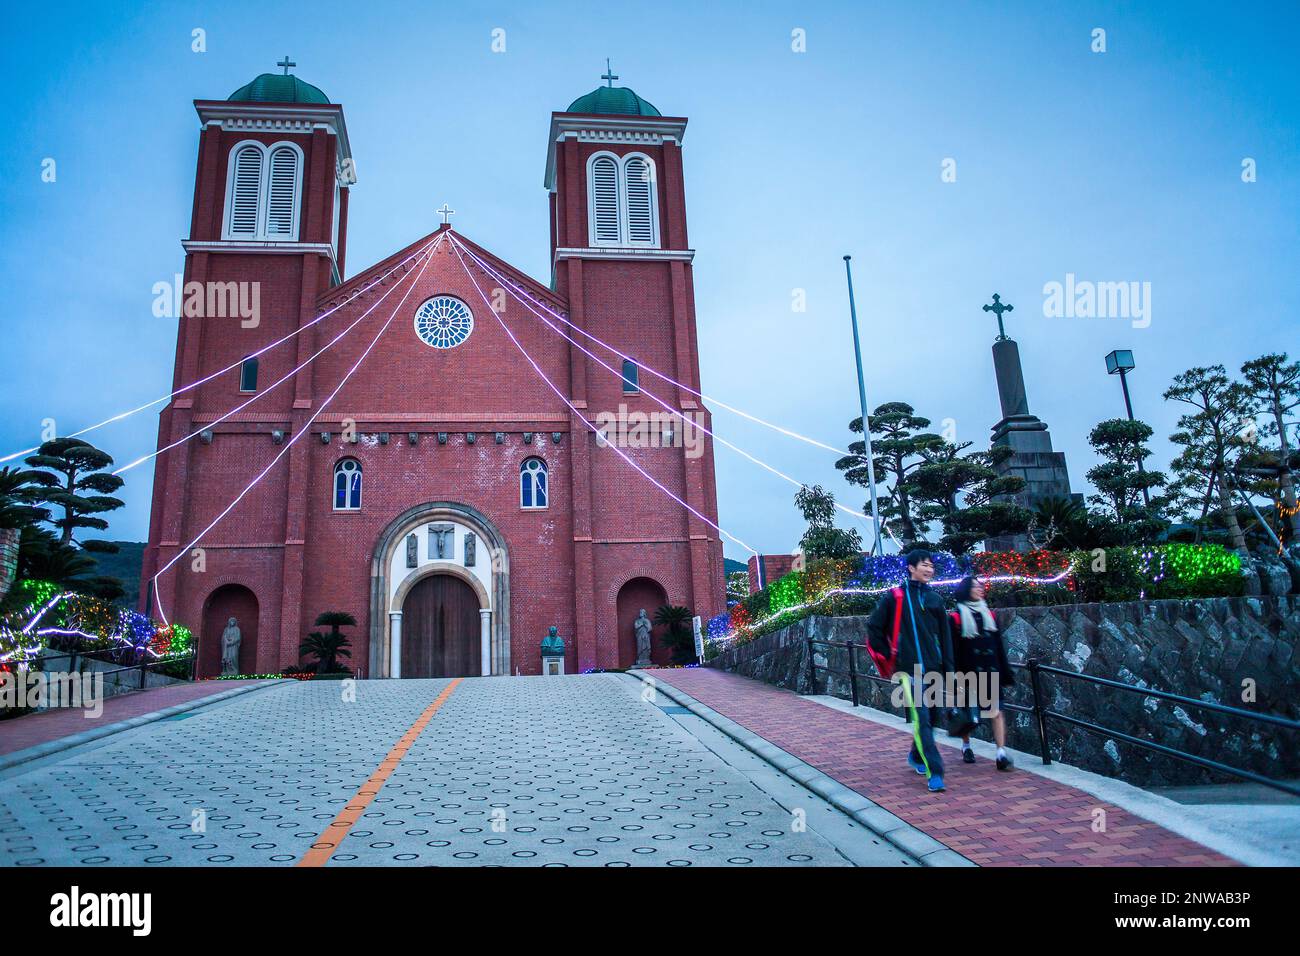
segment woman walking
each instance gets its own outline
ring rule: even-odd
[[[1009,771],[1014,765],[1005,752],[1006,736],[1006,718],[1001,706],[1001,688],[1014,684],[1014,675],[1008,663],[1004,644],[993,614],[984,599],[985,591],[981,581],[970,575],[959,584],[956,594],[957,610],[954,616],[954,658],[959,679],[970,681],[973,674],[977,700],[967,703],[965,718],[958,725],[963,742],[963,762],[975,763],[975,755],[970,744],[970,733],[978,724],[980,713],[990,713],[994,739],[997,747],[996,764],[998,771]]]

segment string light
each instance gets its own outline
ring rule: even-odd
[[[611,352],[622,360],[628,362],[660,379],[710,403],[754,422],[798,440],[842,456],[846,451],[764,420],[707,395],[640,362],[572,322],[568,318],[529,296],[508,278],[500,278],[504,284],[510,285],[518,298],[531,300],[553,316],[580,334]],[[484,263],[472,250],[465,248],[466,252],[486,271],[491,272],[491,267]]]
[[[272,392],[277,387],[295,376],[348,334],[373,311],[397,288],[396,284],[386,291],[364,312],[325,345],[302,363],[272,384],[213,421],[205,423],[202,427],[179,439],[116,470],[111,474],[120,475],[176,447],[232,417],[254,402]],[[432,256],[441,240],[441,236],[434,243],[428,254]]]
[[[293,338],[323,320],[375,286],[383,282],[442,239],[440,235],[367,285],[353,292],[347,299],[281,338],[241,359],[198,380],[151,401],[64,436],[66,438],[76,438],[105,426],[122,420],[198,387],[215,378],[241,365],[249,358],[255,358]],[[39,445],[0,457],[0,463],[39,451]]]
[[[25,664],[35,658],[47,645],[50,637],[78,639],[80,653],[100,651],[112,654],[129,652],[134,660],[145,658],[156,660],[188,654],[192,647],[192,632],[182,625],[159,625],[140,613],[92,596],[61,590],[51,582],[24,579],[15,586],[14,593],[32,595],[36,600],[16,613],[17,617],[30,617],[25,626],[16,631],[11,624],[13,613],[0,622],[0,665]]]
[[[806,483],[797,480],[721,437],[701,423],[697,423],[652,392],[642,387],[639,392],[682,421],[687,428],[695,428],[721,444],[794,486],[800,488],[806,487]],[[515,292],[515,298],[547,326],[615,376],[622,379],[622,372],[606,362],[571,336],[552,323],[525,299]],[[452,237],[455,244],[469,255],[493,278],[505,285],[506,279],[477,257],[458,238]],[[866,515],[835,501],[836,508],[859,519],[866,520]]]
[[[564,393],[549,379],[498,314],[461,255],[458,243],[452,243],[462,267],[490,311],[512,342],[547,386],[563,401],[573,414],[595,433],[599,434],[599,429],[578,410]],[[689,512],[730,540],[757,556],[759,553],[683,500],[652,476],[615,445],[608,446],[644,477]]]
[[[178,551],[153,577],[154,593],[158,602],[159,614],[165,624],[169,623],[157,583],[161,576],[194,548],[200,540],[233,510],[252,488],[256,486],[309,430],[313,422],[332,402],[365,360],[391,324],[411,292],[416,286],[432,260],[431,256],[424,261],[414,279],[386,321],[355,363],[299,430],[286,442],[284,447],[272,460],[188,545]]]

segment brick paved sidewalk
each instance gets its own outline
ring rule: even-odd
[[[930,794],[923,779],[905,763],[911,740],[907,727],[891,728],[806,700],[791,692],[733,674],[703,669],[657,669],[647,673],[677,688],[846,785],[979,865],[1094,865],[1195,866],[1236,865],[1230,858],[1066,784],[1023,771],[999,773],[990,759],[966,766],[956,750],[944,749],[946,793]],[[1098,807],[1106,810],[1106,832],[1093,832],[1094,813]]]
[[[60,708],[21,716],[0,721],[0,756],[5,755],[66,737],[187,703],[262,681],[210,680],[158,687],[110,697],[103,702],[103,711],[98,718],[86,718],[87,711],[79,708]]]

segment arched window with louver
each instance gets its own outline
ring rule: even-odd
[[[280,238],[297,239],[297,230],[300,162],[298,151],[289,144],[275,146],[270,153],[266,232],[267,238]]]
[[[627,157],[624,164],[625,181],[627,234],[625,239],[629,245],[658,245],[656,206],[655,169],[653,162],[646,157],[634,154]]]
[[[264,156],[262,147],[255,143],[247,143],[237,148],[231,155],[225,232],[226,238],[245,237],[257,237],[259,230],[261,185],[263,176]]]
[[[223,239],[250,239],[294,240],[298,238],[302,183],[303,155],[297,144],[282,142],[268,147],[256,141],[246,141],[235,146],[230,155]]]
[[[589,163],[589,228],[592,245],[619,245],[622,241],[620,208],[619,169],[617,160],[612,154],[596,154]]]

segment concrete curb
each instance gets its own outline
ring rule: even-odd
[[[84,732],[70,735],[0,756],[0,774],[22,764],[37,760],[128,730],[260,689],[296,682],[291,680],[268,680],[240,687],[92,729]]]
[[[682,706],[768,763],[926,867],[952,867],[977,866],[973,862],[857,792],[692,697],[669,683],[637,670],[626,672],[653,686],[660,693]]]

